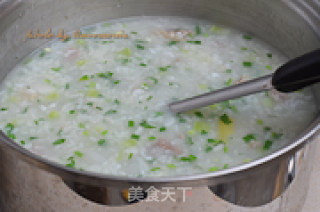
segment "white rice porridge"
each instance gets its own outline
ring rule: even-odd
[[[140,17],[97,24],[82,29],[82,33],[122,33],[130,35],[128,39],[73,39],[63,42],[58,40],[37,51],[14,69],[2,83],[0,95],[0,128],[13,140],[32,152],[50,160],[78,169],[114,175],[141,177],[148,176],[169,176],[211,172],[246,163],[271,153],[288,144],[305,128],[315,115],[316,109],[312,94],[308,90],[289,94],[282,94],[272,91],[249,96],[229,101],[181,114],[173,114],[167,110],[167,105],[174,100],[186,98],[271,73],[287,60],[253,36],[207,22],[193,19],[166,17]]]

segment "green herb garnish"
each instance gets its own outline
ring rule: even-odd
[[[113,73],[112,72],[109,72],[105,73],[97,73],[96,75],[101,78],[110,79],[113,75]]]
[[[197,158],[197,157],[193,155],[190,155],[186,157],[181,157],[180,160],[184,162],[192,162],[196,160]]]
[[[57,145],[62,144],[64,143],[66,139],[58,139],[54,141],[53,144],[53,145]]]
[[[168,45],[171,46],[175,45],[180,42],[178,41],[170,41]]]
[[[157,138],[155,136],[151,136],[147,138],[150,140],[155,140]]]
[[[108,110],[107,113],[106,111],[104,115],[108,115],[117,113],[117,111],[112,109]]]
[[[249,134],[243,137],[244,142],[248,143],[253,140],[256,140],[256,138],[254,134]]]
[[[197,111],[194,112],[194,113],[197,117],[202,118],[205,116],[201,113],[203,112]]]
[[[74,154],[78,157],[82,157],[83,155],[83,153],[79,151],[75,151]]]
[[[156,171],[160,170],[160,167],[155,167],[151,169],[149,170],[151,171]]]
[[[135,122],[130,120],[129,122],[128,120],[128,127],[134,127],[135,123]]]
[[[199,35],[202,33],[201,27],[198,25],[195,27],[196,34]]]
[[[82,81],[89,80],[91,78],[87,75],[82,76],[79,80]]]
[[[250,40],[252,40],[252,37],[248,35],[243,35],[243,39]]]
[[[214,167],[212,167],[207,170],[210,172],[214,172],[219,170],[220,169],[216,166]]]
[[[264,150],[269,150],[273,143],[274,142],[270,140],[266,140],[263,147]]]
[[[140,136],[141,135],[133,134],[131,135],[131,139],[134,139],[139,140]]]
[[[162,132],[166,131],[166,127],[160,127],[159,131]]]
[[[170,65],[166,65],[168,66],[159,67],[159,69],[161,72],[165,72],[170,68],[172,67]]]
[[[199,40],[195,41],[185,41],[188,43],[192,44],[201,45],[201,41],[197,41]]]
[[[156,127],[149,124],[148,124],[146,120],[144,120],[140,123],[140,127],[141,125],[142,127],[151,129],[152,128],[156,128]]]
[[[105,144],[106,140],[104,139],[99,139],[101,140],[97,140],[99,141],[97,142],[99,146],[101,146]]]
[[[280,133],[272,132],[272,135],[271,135],[273,139],[280,139],[283,135],[283,133]]]
[[[248,61],[244,61],[243,64],[244,67],[252,67],[253,63]]]
[[[187,137],[186,139],[186,143],[189,145],[193,145],[194,143],[192,138],[191,137]]]
[[[61,67],[54,67],[50,69],[53,71],[58,72],[63,68]]]
[[[216,146],[220,144],[224,144],[224,141],[222,140],[212,139],[208,139],[207,142],[214,145],[215,146]]]
[[[128,155],[128,159],[131,159],[133,157],[133,153],[131,153]]]
[[[232,121],[227,114],[222,114],[224,115],[220,116],[220,120],[227,125],[231,124],[232,122]]]
[[[142,50],[144,50],[146,48],[142,45],[138,44],[136,45],[137,49]]]

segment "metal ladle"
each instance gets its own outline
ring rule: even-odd
[[[272,74],[268,75],[235,85],[218,90],[171,103],[169,105],[170,110],[175,113],[187,111],[206,106],[232,99],[272,89],[282,92],[291,92],[296,91],[320,81],[320,49],[319,49],[312,52],[308,53],[289,61],[280,67]]]

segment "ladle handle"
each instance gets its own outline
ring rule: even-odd
[[[276,71],[273,75],[272,79],[272,83],[273,87],[282,92],[290,92],[299,90],[305,87],[315,83],[320,82],[320,48],[314,51],[301,56],[294,59],[285,64],[276,70]]]

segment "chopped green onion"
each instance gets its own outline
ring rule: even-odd
[[[128,120],[128,127],[134,127],[135,123],[135,122],[130,120],[129,122]]]
[[[141,126],[145,128],[156,128],[156,127],[149,124],[148,124],[146,120],[144,120],[140,123],[140,127]]]
[[[40,58],[44,57],[46,54],[46,53],[43,49],[39,55]]]
[[[151,169],[149,170],[151,171],[156,171],[160,170],[160,167],[155,167]]]
[[[75,110],[71,110],[70,109],[69,114],[75,114],[76,111]]]
[[[105,73],[97,73],[96,75],[101,78],[110,79],[113,75],[113,73],[112,72],[109,72]]]
[[[148,65],[144,63],[140,63],[139,65],[143,67],[146,67]]]
[[[108,130],[105,130],[101,132],[102,135],[106,135],[108,132]]]
[[[176,168],[176,165],[174,164],[167,164],[167,167],[170,168]]]
[[[63,68],[61,67],[54,67],[50,69],[53,71],[58,72]]]
[[[68,83],[66,83],[65,88],[68,89],[70,88],[70,84]]]
[[[219,170],[220,169],[216,166],[214,167],[212,167],[207,170],[210,172],[214,172]]]
[[[192,162],[196,160],[197,158],[197,157],[193,155],[190,155],[186,157],[181,157],[180,160],[184,162]]]
[[[69,157],[67,160],[71,162],[65,165],[68,167],[74,168],[75,166],[75,162],[74,157]]]
[[[166,65],[168,66],[159,67],[159,69],[161,72],[165,72],[170,68],[172,67],[170,65]]]
[[[97,140],[99,141],[97,142],[99,146],[101,146],[105,144],[106,140],[104,139],[99,139],[101,140]]]
[[[147,138],[150,140],[155,140],[157,138],[155,136],[151,136]]]
[[[91,78],[87,75],[85,75],[81,77],[80,80],[81,81],[89,80]]]
[[[170,41],[168,45],[171,46],[175,45],[180,41]]]
[[[271,127],[264,127],[264,131],[271,131]]]
[[[248,143],[253,140],[256,140],[256,138],[254,134],[249,134],[243,137],[244,142]]]
[[[82,157],[83,155],[83,153],[79,151],[75,151],[74,154],[79,157]]]
[[[139,140],[140,136],[141,135],[133,134],[132,133],[131,138],[134,139]]]
[[[62,144],[64,143],[66,139],[58,139],[54,141],[53,144],[53,145],[57,145]]]
[[[262,125],[263,125],[263,121],[261,119],[257,119],[257,124]]]
[[[161,132],[162,132],[166,131],[166,127],[162,127],[158,130]]]
[[[150,101],[153,97],[153,96],[150,96],[145,100]]]
[[[25,145],[25,141],[23,140],[22,140],[19,142],[23,145]]]
[[[228,152],[228,148],[225,144],[224,146],[224,150],[223,148],[225,154],[226,153]]]
[[[205,116],[201,113],[203,112],[197,111],[194,112],[194,113],[197,117],[202,118]]]
[[[253,62],[245,61],[243,63],[244,68],[245,67],[252,67],[253,64],[251,63]]]
[[[220,145],[218,144],[222,144],[225,142],[222,140],[212,139],[208,139],[207,142],[213,144],[215,146]]]
[[[267,53],[267,57],[270,58],[272,58],[272,53]]]
[[[226,86],[230,86],[232,83],[232,79],[230,77],[229,80],[226,82],[225,83]]]
[[[179,120],[180,123],[185,123],[186,122],[186,118],[185,120],[180,113],[177,113],[176,115]]]
[[[106,111],[104,115],[108,115],[117,113],[117,111],[112,109],[108,110],[107,113]]]
[[[133,157],[133,153],[131,153],[128,155],[128,159],[131,159]]]
[[[163,112],[156,112],[155,115],[155,117],[158,117],[163,115]]]
[[[228,69],[224,72],[229,73],[233,72],[232,71],[231,69]]]
[[[273,143],[274,142],[270,140],[266,140],[263,147],[264,150],[269,150]]]
[[[144,50],[146,48],[142,45],[138,44],[135,46],[140,50]]]
[[[271,135],[273,139],[280,139],[283,135],[283,133],[280,133],[272,132],[272,135]]]
[[[34,140],[38,139],[38,137],[32,136],[28,138],[30,139],[28,140]]]
[[[194,143],[191,137],[187,137],[186,139],[186,143],[189,145],[193,145]]]
[[[224,164],[223,169],[227,169],[229,166],[229,164]]]
[[[222,114],[224,115],[220,116],[220,120],[227,125],[231,124],[232,122],[232,121],[227,114]]]
[[[243,39],[250,40],[252,39],[252,37],[248,35],[243,35]]]
[[[150,76],[151,77],[146,78],[151,80],[155,83],[153,84],[156,84],[158,83],[158,79],[154,77]]]
[[[201,130],[201,135],[207,135],[209,133],[205,130]]]
[[[202,31],[201,28],[198,24],[195,29],[196,29],[196,34],[199,35],[203,32]]]
[[[115,104],[120,105],[120,101],[117,99],[115,99],[114,102]]]
[[[199,45],[201,45],[201,41],[187,41],[187,43]]]
[[[206,152],[207,153],[213,150],[213,147],[209,145],[206,145],[205,153]]]
[[[268,70],[272,70],[272,67],[269,65],[267,65],[266,68]]]

